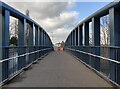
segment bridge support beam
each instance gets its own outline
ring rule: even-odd
[[[100,46],[100,18],[92,18],[92,38],[93,42],[92,40],[93,44],[92,42],[93,46]],[[96,57],[92,58],[92,64],[94,65],[92,65],[96,70],[100,71],[100,59],[98,58],[94,58]],[[98,47],[94,47],[93,50],[92,50],[95,55],[100,55],[100,48]]]
[[[78,46],[78,26],[76,29],[76,46]]]
[[[46,33],[46,43],[45,43],[48,48],[48,42],[47,44],[48,38]]]
[[[74,35],[73,30],[71,34],[72,34],[72,46],[74,46]]]
[[[42,28],[41,30],[41,49],[45,48],[44,47],[44,32]],[[44,53],[44,52],[45,51],[41,52],[41,55],[45,54]]]
[[[69,46],[69,38],[68,36],[67,43],[68,48]]]
[[[45,46],[45,32],[43,30],[43,46]]]
[[[28,43],[29,53],[33,51],[34,50],[33,45],[34,41],[33,43],[33,35],[34,31],[33,33],[34,25],[35,24],[30,24],[29,26],[29,30]],[[33,60],[33,54],[30,54],[29,57],[29,65]]]
[[[39,28],[39,46],[41,46],[41,28]]]
[[[44,45],[45,47],[46,35],[45,30],[44,32]]]
[[[70,35],[71,43],[71,47],[72,45],[72,32]]]
[[[87,22],[83,24],[84,26],[84,44],[85,46],[89,46],[89,22]]]
[[[75,47],[77,42],[76,41],[77,36],[76,35],[76,29],[74,29],[74,43],[75,41],[74,45]]]
[[[70,46],[70,36],[69,34],[68,43],[69,48]]]
[[[110,37],[110,46],[120,46],[120,37],[119,39],[120,35],[120,23],[119,25],[120,19],[120,9],[111,8],[109,11],[109,16],[110,22],[109,23]],[[119,84],[120,84],[120,64],[116,64],[112,62],[110,62],[110,78],[115,81]],[[115,50],[114,48],[115,51],[112,50],[112,47],[110,50],[110,58],[113,59],[117,59],[115,60],[120,61],[120,53],[119,49],[117,50],[118,49]]]
[[[2,36],[3,28],[2,24],[3,26],[3,21],[2,10],[1,9],[3,8],[0,8],[0,48],[1,46],[0,51],[0,60],[4,59],[2,57],[3,52],[2,54],[2,45],[3,47],[2,42],[3,37]],[[2,63],[0,63],[0,84],[2,81]]]
[[[93,36],[92,42],[94,43],[91,43],[95,46],[100,46],[100,18],[92,18],[92,38]]]
[[[38,48],[39,42],[39,29],[36,25],[34,31],[35,29],[35,44],[34,51],[35,51],[39,50],[39,46]],[[38,59],[39,57],[39,53],[37,53],[39,52],[35,53],[34,60]]]
[[[38,35],[39,37],[38,33],[39,35],[38,31],[39,33],[38,28],[39,27],[35,27],[35,46],[38,46]]]
[[[45,46],[47,46],[47,34],[45,34]]]
[[[42,30],[43,29],[39,28],[39,47],[40,45],[39,50],[41,50],[42,42]],[[39,52],[39,57],[41,57],[41,52]]]
[[[42,46],[44,46],[44,31],[42,29]]]
[[[10,37],[9,32],[9,28],[10,16],[10,12],[6,10],[5,10],[3,15],[2,10],[0,10],[0,48],[1,46],[0,51],[0,60],[5,60],[3,59],[9,58],[9,48],[6,47],[9,47],[9,39]],[[6,61],[1,63],[0,64],[0,83],[6,79],[8,78],[9,74],[8,63],[10,62]]]
[[[85,52],[88,52],[89,54],[89,50],[87,46],[89,46],[89,22],[85,22],[87,23],[83,23],[84,29],[84,42],[85,48]],[[89,64],[89,55],[84,55],[84,58],[86,59],[84,59],[87,64]]]
[[[83,46],[83,33],[82,26],[80,26],[78,27],[79,37],[79,44],[77,45],[82,46]]]
[[[19,46],[18,51],[18,55],[21,55],[26,53],[26,47],[25,49],[26,43],[26,19],[21,19],[23,20],[19,20],[18,23],[18,48]],[[25,56],[22,57],[18,58],[18,70],[23,69],[21,68],[25,67],[26,63],[25,57],[26,58]]]
[[[69,35],[69,48],[71,45],[71,35]]]
[[[45,45],[46,43],[46,34],[44,30],[44,46],[47,46]]]
[[[73,32],[73,46],[75,46],[75,29]]]

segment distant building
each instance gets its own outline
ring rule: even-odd
[[[54,48],[55,48],[56,51],[63,51],[64,45],[64,41],[60,42],[62,43],[56,43]]]

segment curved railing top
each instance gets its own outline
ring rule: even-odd
[[[0,2],[0,6],[2,10],[6,10],[10,11],[10,15],[16,18],[21,19],[26,19],[26,22],[30,23],[28,24],[33,24],[37,27],[41,28],[41,30],[42,30],[48,35],[46,31],[37,23],[33,20],[19,11],[10,6],[5,3],[1,1]]]
[[[105,6],[91,15],[89,16],[81,22],[76,26],[75,27],[71,32],[72,32],[79,26],[84,24],[82,23],[89,22],[91,21],[93,17],[97,18],[107,15],[109,13],[109,9],[113,7],[117,8],[120,4],[120,1],[116,2],[112,2],[109,4]],[[71,34],[70,32],[69,36]]]

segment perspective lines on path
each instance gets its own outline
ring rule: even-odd
[[[17,77],[10,82],[11,83],[6,84],[7,87],[113,87],[110,84],[96,74],[80,62],[74,58],[74,57],[69,54],[65,52],[51,52],[51,53],[35,64],[31,66],[28,70],[22,73]]]

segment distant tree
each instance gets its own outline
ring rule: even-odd
[[[17,46],[18,38],[14,36],[12,37],[11,37],[10,41],[10,45],[14,45]]]
[[[109,16],[108,15],[101,18],[101,25],[100,23],[101,31],[101,45],[106,46],[108,46],[110,42],[109,28]]]
[[[14,19],[16,20],[13,20],[10,24],[10,38],[14,36],[17,37],[18,37],[18,20]]]
[[[109,28],[109,16],[108,15],[103,17],[102,17],[100,21],[100,30],[101,42],[100,42],[102,46],[108,46],[110,42]],[[89,42],[91,46],[92,44],[92,28],[90,28],[91,32],[89,38]]]
[[[27,22],[26,27],[26,44],[28,47],[28,42],[29,30],[29,24]],[[26,16],[30,17],[29,13],[30,13],[28,9],[26,11]]]
[[[13,20],[10,22],[10,45],[12,45],[17,46],[18,34],[18,20],[12,17],[11,19]]]

